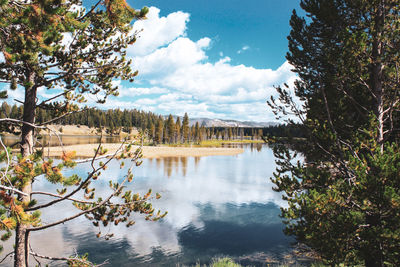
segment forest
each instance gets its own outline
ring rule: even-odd
[[[134,127],[143,133],[155,144],[171,144],[192,142],[197,143],[207,140],[261,140],[262,138],[275,137],[284,138],[295,137],[300,138],[304,136],[301,126],[296,124],[290,125],[280,125],[261,128],[253,127],[206,127],[197,123],[190,123],[190,119],[187,113],[182,117],[172,115],[166,116],[158,115],[154,113],[142,111],[135,109],[130,110],[126,109],[122,110],[118,109],[103,110],[95,108],[87,108],[80,111],[61,118],[54,123],[64,125],[85,125],[92,128],[105,128],[110,135],[118,134],[122,132],[130,132]],[[15,104],[11,106],[4,101],[1,106],[0,118],[7,117],[17,119],[21,117],[23,113],[23,105],[19,106]],[[38,109],[37,120],[38,124],[45,123],[50,120],[55,116],[54,111],[50,110]]]
[[[95,266],[87,254],[70,254],[65,257],[44,256],[31,246],[31,240],[37,237],[33,233],[63,225],[80,217],[87,219],[96,229],[95,237],[107,240],[113,236],[106,226],[124,224],[129,227],[135,224],[136,214],[141,214],[146,221],[159,221],[185,200],[179,197],[165,210],[157,210],[151,204],[162,197],[150,189],[134,192],[127,186],[134,180],[133,169],[144,163],[142,147],[124,141],[112,154],[100,144],[89,148],[94,155],[89,159],[76,159],[74,151],[61,150],[56,161],[34,145],[39,131],[49,129],[53,124],[87,126],[106,130],[110,136],[135,129],[147,136],[153,145],[185,143],[199,143],[205,140],[269,140],[284,141],[272,146],[269,160],[260,156],[262,165],[255,166],[258,161],[245,152],[240,157],[204,160],[203,174],[181,179],[182,194],[190,201],[197,195],[201,197],[192,203],[194,208],[183,205],[173,221],[179,221],[193,209],[193,220],[179,228],[172,225],[165,231],[157,230],[153,236],[179,229],[172,243],[192,254],[193,238],[186,242],[191,248],[184,249],[182,236],[191,237],[212,228],[211,234],[198,239],[210,241],[206,246],[199,244],[201,251],[214,251],[214,246],[221,238],[224,242],[217,255],[224,254],[226,247],[239,240],[243,252],[248,250],[245,229],[232,202],[236,200],[236,210],[275,199],[280,200],[253,213],[243,212],[243,218],[253,220],[246,228],[262,230],[252,233],[259,244],[265,236],[275,246],[274,234],[281,229],[317,260],[330,266],[362,266],[371,267],[400,266],[400,9],[399,0],[301,0],[291,15],[285,66],[296,76],[295,80],[276,84],[268,86],[242,79],[242,73],[230,72],[230,76],[221,76],[218,81],[244,80],[239,85],[255,85],[248,92],[240,86],[233,87],[241,104],[258,95],[260,90],[277,89],[267,96],[270,110],[282,124],[266,128],[211,127],[191,122],[187,112],[184,116],[164,115],[137,110],[101,109],[108,97],[117,97],[124,84],[132,83],[148,70],[170,68],[172,56],[163,67],[156,58],[157,67],[136,70],[130,48],[142,33],[133,29],[132,22],[155,18],[149,8],[133,9],[124,0],[98,1],[90,8],[85,8],[82,1],[31,0],[24,3],[17,1],[0,1],[0,82],[5,83],[0,92],[0,99],[5,99],[0,108],[0,133],[17,134],[19,149],[6,147],[0,138],[0,239],[6,242],[13,236],[14,242],[5,258],[13,256],[14,266],[27,267],[32,259],[65,261],[69,266]],[[171,88],[177,78],[174,74],[191,77],[190,84],[198,85],[199,68],[214,66],[205,76],[209,86],[199,89],[204,95],[216,91],[210,78],[219,74],[219,67],[238,69],[245,74],[254,68],[246,68],[244,64],[233,66],[228,56],[213,64],[207,60],[206,49],[211,41],[208,37],[192,43],[185,32],[171,40],[190,43],[201,53],[195,64],[176,70],[166,79],[160,79]],[[272,216],[261,217],[269,206],[278,207],[279,223],[276,228],[260,228],[259,218],[270,224]],[[209,192],[214,200],[227,195],[226,201],[217,202],[211,216],[199,219],[212,205],[202,197]],[[181,194],[169,194],[168,182],[176,182],[180,179],[164,179],[159,190],[167,194],[166,200]],[[226,95],[213,95],[212,101],[224,98],[220,106],[235,107]],[[10,107],[12,92],[18,90],[25,96]],[[229,212],[227,219],[216,220],[213,214],[222,214],[218,206]],[[269,168],[271,173],[253,180],[253,171],[263,171]],[[88,98],[96,99],[96,107],[81,108]],[[53,207],[63,218],[49,217],[47,207]],[[209,221],[218,221],[222,226],[220,232],[209,226]],[[303,154],[293,148],[299,137],[302,141]],[[159,52],[175,46],[166,43],[156,45]],[[252,257],[266,252],[263,246],[246,256]],[[245,112],[258,105],[254,102],[236,110]],[[244,46],[235,53],[250,52],[256,47]],[[172,146],[156,147],[156,149],[194,149]],[[200,224],[202,229],[191,234],[186,231]],[[71,216],[66,208],[68,201],[75,212]],[[154,185],[159,186],[161,177],[157,171]],[[195,157],[192,164],[181,164],[196,167],[200,160]],[[110,177],[105,173],[107,166],[114,169]],[[234,218],[236,232],[228,231]],[[45,192],[40,182],[52,185]],[[233,1],[220,12],[226,14]],[[188,113],[196,114],[197,103]],[[103,195],[101,185],[109,186]],[[248,162],[237,163],[248,155]],[[256,72],[264,75],[271,72],[267,70]],[[190,96],[184,83],[182,91]],[[161,160],[154,160],[157,170]],[[253,186],[254,191],[240,191]],[[161,254],[157,247],[151,254]],[[231,186],[234,181],[247,181]],[[159,53],[153,52],[144,61]],[[150,236],[146,235],[140,240],[148,240]],[[207,204],[197,211],[201,203]],[[115,81],[125,82],[116,86]],[[270,36],[264,33],[255,36]],[[218,239],[220,233],[227,233]]]

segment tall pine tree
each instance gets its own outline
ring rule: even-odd
[[[1,118],[1,125],[12,131],[16,125],[21,131],[20,154],[12,158],[9,150],[1,150],[0,155],[2,177],[0,196],[1,230],[6,232],[1,239],[6,241],[11,235],[11,231],[15,231],[14,266],[28,267],[29,254],[34,254],[30,247],[30,234],[68,221],[85,214],[97,226],[101,221],[105,226],[109,222],[126,222],[128,227],[133,224],[128,218],[132,211],[140,211],[148,215],[149,220],[153,215],[151,205],[146,202],[149,195],[141,197],[134,195],[129,191],[122,193],[124,189],[121,185],[132,180],[130,169],[122,184],[110,183],[113,193],[104,199],[94,200],[94,190],[90,185],[92,181],[98,178],[104,165],[96,168],[94,164],[87,177],[81,178],[76,175],[69,177],[63,176],[62,169],[71,168],[76,164],[72,159],[72,154],[64,153],[60,163],[56,165],[53,160],[44,157],[43,152],[34,148],[35,130],[46,128],[47,124],[72,112],[78,110],[78,103],[84,102],[87,95],[91,95],[98,99],[98,103],[104,103],[108,95],[118,95],[118,87],[111,82],[116,79],[132,81],[138,73],[131,70],[131,63],[125,56],[127,46],[135,42],[136,36],[131,31],[130,21],[145,18],[148,8],[137,11],[128,6],[124,0],[107,1],[99,1],[89,10],[84,9],[80,0],[63,1],[59,0],[33,0],[29,1],[0,1],[0,50],[5,60],[0,63],[0,80],[11,87],[0,90],[0,98],[7,98],[7,90],[20,90],[24,93],[23,114],[12,114],[22,119]],[[40,222],[40,211],[61,201],[66,202],[71,201],[78,210],[75,215],[46,224]],[[61,190],[54,193],[35,192],[34,180],[41,175],[50,182],[61,186]],[[39,109],[53,110],[55,116],[48,121],[38,124],[36,119]],[[140,151],[130,152],[131,146],[126,146],[122,157],[129,155],[139,164]],[[46,203],[39,204],[31,197],[43,194],[52,198]],[[71,265],[84,265],[88,263],[84,258],[65,259]],[[111,200],[119,196],[128,205],[115,207]],[[41,88],[51,92],[54,96],[46,99],[38,93]],[[85,200],[71,200],[78,192]],[[95,154],[104,156],[105,152],[100,146]],[[106,124],[105,119],[101,118],[101,123]],[[80,116],[80,122],[86,118]]]
[[[389,265],[396,266],[400,264],[400,233],[398,229],[400,222],[400,182],[399,119],[400,85],[399,81],[400,49],[400,6],[398,0],[321,0],[302,0],[301,5],[310,19],[301,18],[294,12],[290,22],[292,29],[289,38],[289,51],[287,58],[300,78],[295,84],[295,93],[305,104],[299,108],[287,88],[278,88],[281,105],[272,98],[270,105],[277,115],[294,114],[303,122],[303,129],[307,134],[307,149],[304,153],[304,163],[293,164],[293,154],[284,147],[277,147],[275,151],[278,158],[278,168],[273,179],[277,190],[285,193],[283,198],[288,201],[288,208],[282,208],[282,214],[287,224],[286,232],[318,252],[327,263],[353,265],[364,263],[367,267]]]

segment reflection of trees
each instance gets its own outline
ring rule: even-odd
[[[262,148],[262,144],[258,143],[257,145],[256,143],[256,148],[258,152],[261,152]]]
[[[175,168],[175,173],[178,173],[179,169],[179,158],[178,157],[174,157],[173,159]]]
[[[160,169],[161,165],[161,159],[160,158],[156,158],[156,165],[157,169]]]
[[[181,166],[182,170],[182,173],[183,177],[186,177],[187,169],[187,157],[180,157]]]
[[[164,171],[164,175],[169,176],[167,177],[171,177],[172,173],[173,162],[172,158],[163,158]]]
[[[250,147],[252,153],[254,150],[257,150],[257,152],[261,152],[262,151],[263,143],[252,143],[251,142]]]
[[[197,171],[200,160],[200,157],[194,157],[194,162],[195,170]]]
[[[187,157],[166,157],[162,159],[163,163],[164,175],[168,176],[166,177],[171,177],[172,175],[172,170],[175,169],[175,173],[178,174],[180,167],[182,171],[182,176],[186,177],[187,165]],[[197,163],[199,160],[198,158]]]
[[[134,186],[140,193],[150,187],[156,191],[161,191],[163,197],[157,203],[157,207],[170,213],[158,224],[147,224],[139,219],[133,228],[112,227],[110,231],[116,236],[107,242],[114,242],[114,247],[100,241],[99,248],[94,250],[89,249],[96,240],[90,227],[80,221],[70,225],[66,225],[67,229],[61,237],[52,232],[48,235],[60,241],[67,248],[75,249],[79,252],[87,252],[95,262],[102,262],[105,255],[110,261],[110,266],[130,266],[139,262],[149,266],[175,266],[177,261],[181,264],[194,265],[190,260],[195,258],[205,262],[217,254],[232,251],[233,256],[238,255],[260,251],[270,252],[276,249],[279,255],[288,246],[285,240],[280,239],[283,235],[280,222],[278,205],[282,203],[280,194],[273,192],[267,178],[274,167],[269,148],[258,154],[254,143],[254,154],[246,153],[241,157],[228,159],[223,157],[203,158],[204,159],[183,157],[146,159],[144,164],[138,170],[137,176],[145,179],[136,179]],[[98,195],[106,194],[110,188],[99,178]],[[116,161],[103,175],[119,172],[119,165]],[[167,167],[172,171],[170,180],[162,176],[163,172],[168,175]],[[79,166],[80,172],[85,173],[87,166]],[[46,244],[46,249],[53,249],[51,245]],[[248,264],[262,265],[253,261]],[[171,253],[164,256],[161,251]],[[66,252],[59,248],[61,255]],[[179,259],[174,259],[175,255],[179,255]],[[54,210],[55,217],[59,210]],[[160,183],[160,176],[164,179]],[[251,148],[249,143],[246,148]]]

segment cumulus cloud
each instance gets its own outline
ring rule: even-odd
[[[138,41],[128,49],[128,56],[133,59],[133,68],[139,70],[139,76],[135,84],[127,86],[122,86],[119,98],[111,98],[109,103],[116,104],[120,107],[131,107],[152,111],[157,113],[182,115],[186,112],[192,117],[205,117],[227,119],[267,121],[274,119],[265,102],[272,95],[276,94],[274,86],[285,83],[292,84],[296,78],[295,74],[291,72],[291,65],[285,61],[278,69],[256,68],[239,64],[233,64],[230,57],[226,56],[222,51],[218,52],[220,59],[215,62],[210,61],[207,52],[212,49],[212,39],[206,36],[197,40],[190,39],[186,34],[190,14],[182,12],[174,12],[166,16],[160,16],[159,8],[151,7],[147,20],[134,22],[134,31],[142,30]],[[252,48],[245,44],[237,53],[242,53]],[[138,88],[134,85],[140,84]]]
[[[133,32],[138,32],[138,38],[135,44],[128,49],[128,55],[133,56],[141,56],[146,55],[161,47],[170,43],[180,36],[185,36],[186,25],[189,20],[189,14],[180,11],[172,13],[165,17],[159,17],[160,9],[154,7],[150,7],[146,20],[135,21],[133,28]]]
[[[169,75],[171,71],[185,69],[194,65],[200,61],[205,60],[207,57],[203,49],[210,43],[210,38],[205,38],[201,39],[196,43],[185,37],[180,37],[171,43],[166,47],[160,48],[149,54],[142,57],[134,57],[134,67],[140,70],[141,75],[150,74],[155,77],[161,75],[165,76]]]
[[[240,64],[235,64],[222,50],[217,53],[220,59],[212,63],[207,54],[212,48],[212,39],[206,36],[195,41],[186,35],[190,14],[179,11],[171,13],[166,16],[161,16],[158,8],[150,6],[147,20],[136,21],[133,26],[133,32],[139,32],[137,42],[129,47],[127,52],[129,58],[133,59],[133,68],[139,70],[139,75],[133,84],[114,80],[112,85],[120,87],[120,95],[116,97],[110,97],[101,108],[113,108],[140,109],[162,114],[169,114],[182,115],[186,112],[192,117],[204,117],[226,119],[269,121],[274,119],[265,102],[272,95],[276,94],[274,86],[286,83],[292,86],[297,76],[291,72],[292,66],[286,61],[277,69],[257,68]],[[10,97],[21,99],[21,90],[10,92]],[[50,97],[50,92],[40,88],[39,92],[42,97]],[[88,96],[88,105],[95,105],[96,96]],[[66,45],[71,41],[71,36],[65,35],[62,42]],[[236,53],[241,53],[250,49],[249,45],[245,45]],[[3,60],[0,53],[0,62]]]
[[[120,91],[120,96],[127,97],[141,96],[148,95],[156,95],[165,94],[169,92],[169,90],[165,88],[157,87],[150,87],[152,88],[146,87],[133,87],[129,88],[122,88]]]

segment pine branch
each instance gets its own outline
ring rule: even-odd
[[[49,228],[53,227],[60,224],[70,221],[83,215],[91,212],[103,206],[108,202],[122,190],[127,180],[129,175],[126,175],[125,179],[124,179],[118,187],[118,188],[114,190],[114,192],[105,199],[97,204],[97,205],[87,210],[85,210],[74,215],[55,222],[42,226],[27,229],[27,232],[43,230]],[[136,155],[132,160],[132,162],[134,162],[138,160],[138,155]],[[133,167],[133,164],[129,169],[130,171]]]
[[[32,211],[48,207],[53,205],[59,202],[71,197],[81,190],[89,181],[94,175],[97,172],[103,168],[103,167],[99,166],[101,167],[95,168],[93,170],[81,184],[74,190],[70,193],[63,197],[49,202],[48,203],[33,207],[26,210],[27,211]],[[115,158],[115,157],[121,150],[121,149],[125,143],[122,143],[121,145],[113,155],[106,161],[104,165],[107,165],[111,160]],[[96,156],[99,150],[99,147],[98,150],[95,155],[92,159],[92,162],[94,162]]]
[[[42,255],[35,252],[31,250],[29,253],[31,255],[40,258],[55,261],[77,262],[79,262],[82,264],[87,265],[94,267],[97,267],[102,266],[106,264],[108,264],[108,260],[104,261],[103,263],[98,265],[94,264],[91,262],[84,259],[79,258],[76,256],[72,258],[60,257],[54,257]]]

